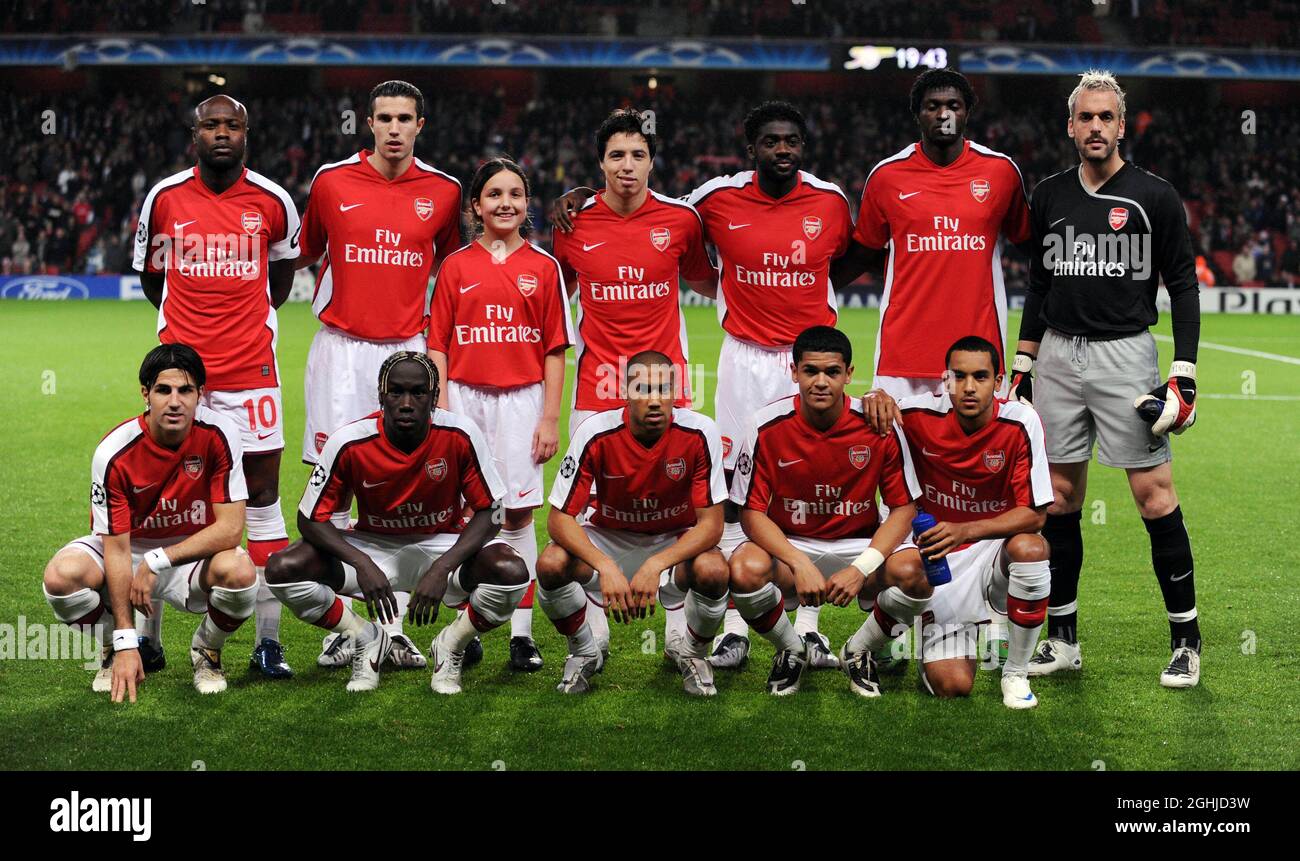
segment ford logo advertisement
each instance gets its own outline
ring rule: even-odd
[[[17,276],[0,276],[0,299],[35,300],[135,299],[144,298],[139,286],[139,278],[135,275],[70,276],[58,275],[21,275]]]

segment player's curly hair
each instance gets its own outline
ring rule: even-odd
[[[808,137],[808,128],[803,114],[789,102],[776,100],[769,100],[758,105],[747,114],[744,121],[744,132],[746,140],[750,145],[755,145],[760,129],[768,123],[775,121],[784,121],[792,123],[798,128],[800,135],[806,144]]]
[[[510,171],[519,177],[523,185],[526,202],[525,217],[519,228],[520,236],[527,236],[533,229],[531,217],[527,210],[527,200],[532,198],[530,182],[523,169],[514,161],[507,157],[497,157],[485,161],[478,167],[471,182],[465,214],[465,218],[472,228],[474,235],[483,233],[483,218],[474,212],[473,202],[478,201],[487,182],[494,176],[503,171]]]
[[[654,160],[657,144],[657,137],[653,130],[653,124],[647,123],[643,113],[633,108],[623,108],[614,111],[602,122],[596,133],[596,153],[599,161],[603,161],[608,141],[613,135],[621,133],[640,135],[646,140],[650,159]]]
[[[424,369],[428,376],[430,392],[435,401],[438,395],[439,387],[439,374],[431,359],[424,352],[408,351],[396,351],[383,361],[379,372],[378,381],[378,395],[381,402],[388,389],[389,378],[392,368],[404,361],[412,361],[418,364]]]
[[[967,78],[959,72],[945,68],[928,70],[917,77],[911,89],[909,99],[911,112],[914,117],[918,116],[925,96],[928,92],[948,88],[954,88],[962,97],[968,114],[973,112],[978,100],[972,86]]]
[[[190,376],[197,387],[205,386],[206,376],[205,367],[198,353],[187,344],[175,342],[160,345],[152,349],[145,357],[139,369],[139,381],[142,387],[150,390],[163,371],[174,369],[180,370]]]

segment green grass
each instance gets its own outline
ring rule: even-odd
[[[615,629],[612,661],[589,698],[565,698],[555,692],[563,642],[537,610],[535,628],[548,665],[539,675],[514,675],[505,669],[505,632],[487,636],[485,663],[467,673],[464,696],[434,697],[426,673],[387,673],[375,695],[347,696],[345,674],[315,668],[321,632],[284,614],[283,635],[297,678],[284,684],[257,681],[245,670],[254,626],[241,628],[226,648],[230,691],[203,699],[192,690],[186,648],[197,619],[168,609],[163,633],[170,666],[148,680],[136,705],[115,707],[89,690],[90,674],[75,660],[0,660],[0,769],[188,769],[199,759],[210,769],[341,768],[506,769],[791,769],[800,760],[809,769],[1087,769],[1100,759],[1108,770],[1299,768],[1300,702],[1295,625],[1300,599],[1293,580],[1300,563],[1293,514],[1300,390],[1293,365],[1203,348],[1199,363],[1202,393],[1240,394],[1248,370],[1259,394],[1298,400],[1202,400],[1198,425],[1176,441],[1175,475],[1197,558],[1198,601],[1205,646],[1201,687],[1177,693],[1159,688],[1156,677],[1167,657],[1167,627],[1143,529],[1121,473],[1094,465],[1084,522],[1086,558],[1081,590],[1083,674],[1037,681],[1038,710],[1012,714],[1001,706],[995,673],[981,672],[969,700],[940,702],[917,692],[915,669],[886,682],[886,697],[870,703],[851,696],[838,673],[811,674],[799,696],[777,700],[762,693],[771,647],[757,637],[751,662],[741,674],[719,673],[719,698],[689,701],[658,654],[663,618]],[[10,416],[0,440],[0,624],[51,622],[40,588],[41,568],[62,543],[87,531],[88,460],[102,433],[140,406],[135,370],[153,340],[153,312],[143,303],[0,303],[4,332],[1,395]],[[289,523],[307,473],[297,458],[302,429],[301,369],[315,324],[306,305],[292,305],[280,315],[287,448],[281,494]],[[1300,354],[1300,327],[1293,318],[1209,316],[1203,323],[1204,341],[1290,355]],[[712,370],[722,340],[711,309],[688,308],[693,358]],[[855,309],[841,318],[860,355],[858,393],[868,380],[875,312]],[[861,622],[858,610],[827,608],[821,625],[837,646]],[[714,380],[707,376],[703,402],[711,413]],[[642,653],[643,634],[654,630],[654,650]]]

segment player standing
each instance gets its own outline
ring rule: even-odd
[[[249,122],[245,106],[229,96],[217,95],[197,105],[191,135],[199,164],[159,181],[144,199],[136,235],[133,266],[140,274],[142,290],[158,310],[157,329],[160,342],[198,344],[208,375],[202,405],[228,417],[240,430],[249,495],[246,516],[249,554],[258,571],[259,587],[256,614],[256,642],[249,667],[272,679],[292,677],[279,640],[280,604],[265,586],[264,567],[270,555],[288,546],[278,489],[283,437],[283,412],[276,348],[278,329],[276,309],[285,302],[291,289],[298,250],[299,217],[291,198],[282,187],[245,166]],[[165,661],[161,642],[162,600],[158,600],[146,623],[139,651],[148,671],[162,668]]]
[[[720,270],[717,288],[718,317],[725,334],[718,365],[715,410],[722,439],[726,476],[732,481],[739,441],[754,413],[764,405],[798,391],[790,376],[791,348],[796,336],[811,325],[834,325],[837,319],[836,300],[830,277],[831,261],[846,252],[853,230],[852,210],[841,188],[800,169],[809,132],[803,114],[786,102],[770,101],[757,106],[745,117],[744,130],[753,169],[706,182],[685,198],[703,218],[706,242],[716,248]],[[733,608],[725,617],[723,635],[709,661],[717,668],[740,668],[749,651],[748,626]],[[818,606],[799,607],[794,628],[811,648],[813,669],[839,666],[825,637],[817,633]],[[721,549],[726,557],[746,539],[739,523],[739,509],[728,499]],[[554,213],[557,229],[570,229],[567,205],[580,204],[594,190],[574,189],[558,201]],[[669,612],[668,648],[681,633],[673,623],[679,613]]]
[[[1068,130],[1081,156],[1081,164],[1041,181],[1033,195],[1035,253],[1031,259],[1030,291],[1021,325],[1014,388],[1037,407],[1047,433],[1047,452],[1055,496],[1043,533],[1051,544],[1052,580],[1047,636],[1030,664],[1031,676],[1082,667],[1077,635],[1077,591],[1083,556],[1081,515],[1094,439],[1101,464],[1123,469],[1151,542],[1152,561],[1170,624],[1172,657],[1159,679],[1166,688],[1194,687],[1199,682],[1201,638],[1197,619],[1192,550],[1173,482],[1168,433],[1180,433],[1194,422],[1200,313],[1194,258],[1181,199],[1171,184],[1124,160],[1117,147],[1125,132],[1125,93],[1109,72],[1087,72],[1069,98]],[[1156,293],[1162,279],[1172,302],[1174,354],[1167,383],[1161,382],[1156,345],[1147,328],[1157,322]],[[1147,401],[1156,406],[1153,423],[1134,408]],[[1032,387],[1034,361],[1038,369],[1037,392]]]
[[[748,539],[730,558],[730,590],[737,609],[750,625],[777,648],[767,682],[768,692],[779,697],[797,692],[807,665],[807,643],[798,636],[784,612],[786,602],[817,606],[827,601],[845,607],[854,597],[871,614],[860,632],[841,649],[840,662],[855,694],[880,696],[872,650],[888,643],[896,619],[909,621],[924,611],[931,592],[915,547],[899,547],[909,532],[919,488],[899,429],[881,436],[867,424],[860,405],[843,394],[852,377],[852,347],[846,335],[834,328],[817,325],[802,332],[793,343],[791,372],[800,394],[765,406],[756,414],[740,451],[730,499],[743,507],[741,522]],[[882,522],[876,502],[877,492],[890,510]]]
[[[136,688],[146,678],[131,608],[148,618],[156,613],[153,602],[161,598],[179,610],[204,615],[190,643],[195,689],[204,694],[225,691],[226,681],[220,658],[224,641],[254,612],[258,578],[248,555],[240,546],[247,493],[243,472],[239,429],[223,416],[201,405],[206,372],[197,352],[183,343],[156,346],[144,359],[138,375],[147,410],[117,426],[97,446],[92,463],[91,508],[92,534],[69,542],[46,566],[43,583],[44,593],[57,619],[73,627],[96,625],[107,608],[113,624],[111,641],[103,643],[102,666],[91,687],[98,693],[110,692],[112,702],[136,701]]]
[[[1028,665],[1046,612],[1050,580],[1047,542],[1039,535],[1052,495],[1041,422],[1030,406],[995,398],[1003,383],[997,347],[980,336],[970,336],[957,340],[947,351],[947,393],[914,395],[896,402],[879,390],[868,403],[870,423],[883,432],[900,420],[923,493],[919,506],[940,522],[914,538],[922,554],[930,560],[947,559],[953,580],[935,587],[923,630],[922,679],[932,694],[942,697],[969,695],[976,671],[977,623],[988,622],[986,602],[1011,620],[1008,654],[1000,677],[1004,705],[1017,710],[1038,705],[1027,679]]]
[[[471,419],[484,433],[505,486],[505,522],[499,536],[519,553],[528,566],[530,581],[535,581],[538,549],[532,511],[543,503],[543,464],[555,454],[558,444],[558,421],[564,381],[564,357],[574,338],[563,277],[556,259],[524,239],[521,231],[528,217],[529,186],[521,167],[508,159],[496,158],[481,164],[470,185],[471,216],[480,236],[448,257],[440,268],[432,301],[428,340],[429,356],[447,384],[440,396],[439,406]],[[510,667],[523,671],[538,671],[544,663],[532,635],[533,582],[511,621]]]
[[[397,613],[396,592],[411,592],[410,615],[416,626],[436,620],[439,602],[467,610],[442,629],[429,650],[434,666],[430,687],[442,695],[460,693],[466,645],[478,635],[506,622],[529,585],[525,564],[511,548],[492,539],[499,528],[499,507],[505,490],[481,433],[471,420],[433,407],[438,397],[438,373],[424,353],[399,351],[384,362],[379,373],[380,411],[344,426],[329,437],[305,489],[297,520],[303,539],[274,557],[267,571],[272,590],[300,619],[348,637],[353,646],[348,691],[374,690],[391,641],[386,628],[361,618],[337,596],[341,594],[362,594],[369,611],[387,625]],[[357,528],[343,531],[331,520],[343,495],[356,495],[359,513]],[[463,505],[474,510],[468,524],[461,526]]]
[[[301,269],[325,254],[316,282],[312,310],[322,322],[309,350],[305,380],[307,418],[303,446],[303,462],[314,465],[330,433],[373,411],[377,370],[394,350],[423,351],[429,278],[443,258],[460,246],[461,186],[457,180],[414,157],[414,142],[425,123],[423,95],[417,87],[403,81],[386,81],[370,91],[368,124],[374,135],[374,151],[364,150],[345,160],[322,166],[314,177],[303,222]],[[390,660],[400,667],[422,668],[426,663],[413,642],[400,631],[407,595],[401,593],[397,618],[387,626],[394,643]],[[328,638],[319,663],[339,666],[350,659],[347,641]],[[339,497],[335,525],[345,530],[350,519],[351,498]]]
[[[626,407],[595,414],[579,425],[553,485],[548,527],[552,540],[538,560],[539,598],[544,612],[568,639],[570,651],[558,690],[569,694],[590,691],[590,679],[602,669],[609,645],[608,633],[592,632],[587,601],[624,623],[652,611],[669,581],[675,581],[675,593],[682,593],[688,633],[677,660],[686,693],[701,696],[717,695],[707,653],[727,606],[727,566],[716,546],[722,532],[725,490],[719,434],[713,420],[688,409],[672,408],[680,389],[678,363],[659,351],[643,351],[627,361]],[[576,518],[591,506],[591,514],[581,525]]]

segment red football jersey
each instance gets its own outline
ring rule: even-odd
[[[592,416],[581,424],[560,466],[549,500],[551,505],[575,517],[591,506],[593,511],[588,522],[598,527],[658,535],[684,530],[696,525],[696,510],[721,503],[727,498],[720,435],[713,420],[690,409],[674,408],[668,428],[654,445],[647,449],[631,434],[624,409],[610,410]]]
[[[385,436],[381,411],[344,426],[329,437],[304,491],[299,511],[316,522],[326,522],[349,494],[356,497],[359,515],[356,526],[357,531],[395,535],[459,533],[465,503],[477,511],[491,507],[506,492],[480,430],[470,419],[436,408],[431,416],[431,429],[422,444],[410,455],[395,447]]]
[[[965,522],[996,517],[1016,507],[1039,507],[1051,504],[1053,497],[1041,421],[1035,410],[1018,402],[994,400],[995,419],[978,431],[968,436],[960,426],[949,396],[919,395],[899,400],[904,433],[922,490],[919,506],[940,521]]]
[[[242,462],[242,450],[239,429],[225,417],[199,405],[189,434],[176,451],[162,445],[151,438],[143,414],[125,421],[103,438],[92,459],[91,528],[96,535],[130,534],[132,540],[182,538],[197,533],[215,521],[212,506],[246,500],[248,496]]]
[[[890,508],[904,505],[918,497],[920,492],[900,428],[882,438],[866,424],[859,399],[845,398],[845,408],[836,423],[825,432],[815,429],[802,415],[799,395],[771,403],[759,411],[739,454],[731,492],[732,501],[751,510],[764,512],[788,535],[822,539],[867,538],[875,534],[880,518],[876,495]]]
[[[508,388],[537,383],[543,380],[545,356],[553,350],[570,347],[574,338],[565,283],[557,259],[528,242],[500,261],[476,240],[448,256],[439,269],[431,305],[427,348],[448,354],[448,379],[472,385]]]
[[[164,273],[164,289],[156,326],[161,343],[183,342],[197,349],[205,365],[208,389],[232,391],[279,386],[275,347],[278,329],[276,312],[270,301],[268,262],[298,257],[299,217],[289,193],[272,181],[246,168],[238,181],[218,195],[205,185],[196,166],[159,181],[145,198],[136,230],[133,265],[137,272]]]
[[[836,325],[836,297],[830,278],[830,261],[846,252],[853,230],[852,209],[840,188],[801,170],[796,186],[782,198],[771,198],[761,190],[754,170],[727,177],[719,177],[697,188],[688,199],[704,220],[707,241],[717,248],[720,271],[717,312],[721,326],[734,337],[763,346],[789,346],[804,329],[817,325]]]
[[[580,300],[576,333],[577,371],[574,388],[574,409],[602,411],[620,406],[625,402],[620,393],[627,359],[645,349],[661,351],[679,366],[683,394],[676,405],[690,405],[687,336],[679,305],[679,276],[691,280],[710,280],[716,276],[704,246],[702,221],[692,206],[651,191],[641,208],[625,218],[613,212],[602,199],[603,192],[589,198],[573,218],[574,230],[569,235],[556,230],[553,239],[554,251],[573,290],[574,277]]]
[[[1003,350],[1007,308],[998,234],[1014,244],[1030,239],[1029,210],[1020,173],[1011,158],[966,140],[962,154],[946,168],[935,165],[916,143],[877,164],[867,178],[853,238],[870,249],[890,246],[875,351],[876,375],[938,379],[943,375],[945,350],[960,337],[975,334]]]
[[[321,167],[313,180],[303,221],[302,254],[312,258],[325,254],[315,288],[312,309],[321,322],[356,338],[382,341],[411,338],[425,328],[429,278],[439,262],[460,246],[461,183],[417,158],[402,175],[389,182],[368,163],[368,149],[347,159]]]

